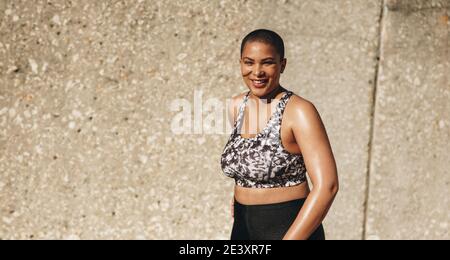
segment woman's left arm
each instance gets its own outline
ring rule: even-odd
[[[317,110],[313,104],[306,100],[295,98],[294,107],[291,111],[294,119],[291,126],[296,141],[299,146],[302,153],[307,171],[312,183],[313,187],[297,217],[282,240],[304,239],[308,239],[323,221],[336,195],[339,188],[336,164],[326,131],[319,114]]]

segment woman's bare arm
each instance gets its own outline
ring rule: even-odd
[[[292,103],[293,108],[291,114],[293,119],[291,127],[297,143],[303,155],[307,171],[312,183],[313,187],[297,217],[282,240],[304,239],[308,239],[323,221],[338,191],[338,181],[337,170],[335,161],[325,128],[318,112],[313,104],[304,99],[295,97]]]

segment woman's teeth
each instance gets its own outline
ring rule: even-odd
[[[266,80],[252,80],[252,82],[253,82],[255,86],[259,86],[260,87],[265,85],[268,81]]]
[[[252,80],[253,84],[254,87],[258,88],[262,88],[266,86],[267,82],[267,80]]]

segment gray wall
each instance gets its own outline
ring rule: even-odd
[[[314,103],[322,116],[337,160],[341,189],[324,224],[328,239],[449,239],[449,172],[448,163],[450,127],[449,30],[450,0],[411,0],[239,1],[150,0],[128,1],[0,0],[0,239],[228,239],[232,223],[229,204],[232,195],[233,181],[223,176],[220,167],[220,155],[230,132],[174,134],[171,125],[177,113],[170,108],[175,99],[185,99],[194,107],[195,94],[201,90],[203,102],[214,98],[224,103],[230,97],[247,90],[240,77],[238,62],[240,40],[251,30],[264,27],[278,31],[286,42],[288,66],[280,81],[284,86]]]

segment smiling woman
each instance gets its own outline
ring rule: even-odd
[[[249,34],[243,40],[241,46],[241,57],[240,61],[241,65],[241,71],[244,81],[251,89],[254,94],[258,96],[263,96],[263,94],[269,90],[277,88],[279,84],[280,75],[284,70],[286,66],[286,60],[284,57],[284,45],[282,39],[276,34],[271,34],[264,30],[260,30]]]
[[[229,117],[234,128],[221,156],[221,166],[225,175],[235,179],[234,197],[232,201],[232,212],[234,221],[231,240],[310,239],[324,240],[325,236],[322,222],[338,191],[338,179],[335,161],[326,132],[319,114],[312,103],[281,86],[279,81],[287,63],[284,53],[284,44],[282,38],[273,31],[262,29],[249,33],[242,41],[240,62],[242,77],[249,90],[233,98],[233,104]],[[306,177],[307,171],[314,188],[310,191]],[[257,129],[256,133],[250,133],[249,129]],[[272,105],[272,99],[277,101],[276,106]],[[260,118],[269,118],[267,121]]]

